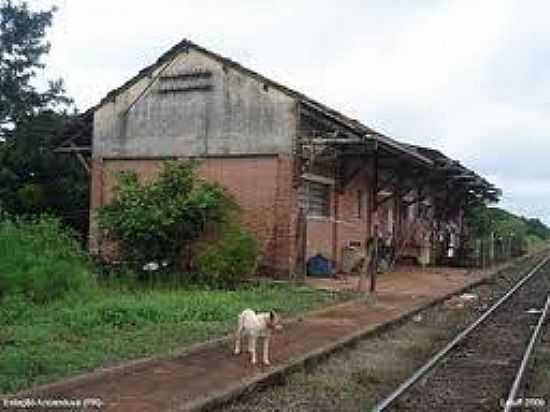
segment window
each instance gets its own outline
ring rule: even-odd
[[[320,216],[330,216],[330,185],[322,183],[310,181],[303,181],[298,190],[298,207],[306,212],[307,215]]]

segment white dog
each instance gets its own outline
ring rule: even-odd
[[[270,366],[269,355],[269,343],[271,335],[274,330],[282,330],[281,318],[273,311],[262,313],[256,313],[250,309],[246,309],[239,315],[238,322],[238,328],[236,332],[235,355],[239,355],[241,351],[241,340],[243,336],[247,336],[248,340],[248,352],[251,353],[251,364],[257,364],[256,349],[256,344],[259,337],[263,338],[263,363]]]

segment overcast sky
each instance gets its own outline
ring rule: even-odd
[[[503,207],[523,215],[539,217],[550,225],[550,1],[477,0],[443,1],[422,0],[338,1],[210,1],[160,0],[143,2],[131,0],[30,0],[35,7],[54,4],[60,7],[49,35],[53,47],[47,62],[50,77],[64,77],[68,91],[81,110],[93,105],[110,90],[120,85],[184,37],[299,91],[402,141],[434,146],[479,172],[504,190]]]

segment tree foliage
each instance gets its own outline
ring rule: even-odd
[[[530,236],[535,236],[541,239],[546,240],[550,240],[550,228],[538,219],[536,218],[522,218],[522,219],[527,227],[527,234]]]
[[[88,176],[76,158],[57,154],[52,150],[59,144],[58,132],[63,126],[66,120],[65,116],[49,111],[45,111],[19,123],[13,134],[13,139],[0,146],[0,208],[14,214],[35,214],[48,213],[59,216],[63,221],[82,233],[86,231],[88,218]]]
[[[464,217],[466,225],[473,236],[479,238],[489,236],[494,230],[494,223],[490,214],[489,210],[485,205],[475,207],[466,209]]]
[[[222,228],[220,237],[214,242],[202,242],[197,246],[196,255],[194,262],[201,276],[201,280],[213,286],[222,287],[235,287],[246,276],[253,272],[259,252],[259,246],[255,237],[248,231],[235,224],[227,224]]]
[[[550,229],[538,219],[531,219],[519,216],[497,207],[491,207],[481,206],[467,211],[465,218],[466,224],[473,236],[479,238],[487,237],[493,234],[498,238],[506,238],[513,237],[518,240],[525,241],[532,239],[543,241],[550,240]]]
[[[177,265],[181,258],[182,250],[189,250],[191,244],[204,230],[207,223],[220,223],[226,220],[231,210],[236,208],[235,204],[228,196],[220,185],[204,181],[198,177],[198,162],[190,161],[169,161],[164,163],[158,177],[151,181],[140,181],[136,173],[128,171],[118,173],[113,201],[99,209],[97,215],[100,228],[121,247],[121,251],[128,262],[139,268],[149,262],[166,262]]]
[[[43,91],[38,91],[33,82],[37,75],[45,66],[41,60],[50,51],[50,43],[45,40],[46,29],[51,26],[55,8],[44,11],[32,11],[25,2],[15,2],[11,0],[0,0],[0,138],[7,140],[12,136],[14,128],[19,124],[28,120],[42,110],[55,108],[60,105],[65,105],[71,101],[64,94],[63,83],[61,79],[49,81],[49,87]]]
[[[37,77],[44,69],[43,57],[49,52],[50,45],[45,38],[47,28],[51,26],[55,10],[33,11],[26,3],[9,0],[0,0],[0,208],[14,214],[38,214],[46,212],[57,215],[82,233],[87,230],[88,188],[88,178],[85,171],[76,159],[52,152],[59,142],[59,133],[68,118],[67,113],[71,101],[64,93],[62,80],[51,81],[45,90],[39,90],[35,85]]]

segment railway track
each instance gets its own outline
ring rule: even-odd
[[[517,282],[507,293],[423,365],[394,391],[374,407],[372,411],[508,411],[524,409],[546,411],[550,410],[550,394],[529,394],[526,375],[533,352],[538,342],[550,310],[550,257],[546,257]]]

